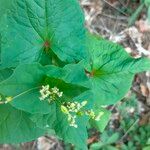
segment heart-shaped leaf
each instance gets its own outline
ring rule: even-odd
[[[46,59],[44,60],[52,59],[53,53],[59,57],[63,61],[72,62],[77,61],[81,59],[86,56],[86,52],[84,46],[84,42],[85,34],[83,14],[82,13],[78,3],[74,0],[29,0],[13,0],[13,6],[11,6],[7,15],[7,20],[3,27],[5,28],[5,32],[2,32],[3,41],[2,44],[1,60],[2,60],[1,64],[1,68],[8,67],[15,67],[21,63],[38,62],[43,61],[40,59]]]
[[[92,89],[94,94],[94,101],[98,104],[102,105],[113,104],[117,102],[119,100],[123,98],[130,88],[135,73],[141,72],[150,69],[150,60],[145,58],[143,58],[135,59],[128,55],[122,47],[116,44],[103,39],[99,39],[93,36],[89,35],[88,36],[89,40],[87,40],[89,52],[91,56],[91,60],[87,63],[86,61],[85,66],[86,72],[89,77],[89,80],[92,85]]]

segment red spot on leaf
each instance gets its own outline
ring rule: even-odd
[[[92,72],[87,71],[86,69],[85,71],[86,75],[89,77],[93,77],[95,73],[94,69]]]
[[[50,48],[50,42],[48,41],[47,40],[44,44],[44,46],[46,49]]]

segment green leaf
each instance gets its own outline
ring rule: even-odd
[[[39,128],[37,128],[35,124],[28,118],[29,116],[28,114],[23,112],[23,111],[18,110],[9,105],[0,105],[0,142],[1,144],[6,143],[12,144],[16,143],[32,141],[33,140],[44,134],[44,130],[42,130]]]
[[[7,26],[6,31],[2,33],[3,40],[1,57],[2,61],[1,68],[8,67],[14,67],[21,63],[25,63],[38,62],[42,61],[43,55],[47,54],[52,51],[63,61],[74,62],[79,60],[86,56],[86,52],[84,46],[85,34],[83,14],[79,5],[76,0],[32,0],[33,1],[27,0],[13,0],[13,5],[9,11],[7,18],[7,23],[3,26]]]
[[[2,33],[6,33],[7,25],[6,26],[7,15],[6,15],[10,8],[11,8],[13,0],[0,0],[0,52],[2,48],[1,45],[2,47]],[[0,55],[0,62],[1,60],[1,53]],[[5,40],[6,39],[3,39],[3,43]]]
[[[101,148],[105,145],[104,144],[100,142],[96,142],[98,143],[95,143],[90,146],[90,150],[98,150],[103,149]]]
[[[94,96],[93,98],[96,103],[96,104],[101,105],[113,104],[117,102],[119,100],[123,98],[130,88],[135,72],[136,73],[150,69],[150,60],[145,58],[134,59],[128,55],[122,47],[106,40],[100,39],[94,38],[96,37],[89,36],[88,42],[88,46],[89,52],[91,56],[91,60],[89,62],[85,62],[86,75],[87,73],[89,77],[89,81],[92,85],[91,88],[93,92]]]
[[[91,87],[92,85],[89,81],[89,79],[85,73],[85,70],[83,66],[84,61],[82,61],[77,64],[69,64],[65,66],[62,70],[61,74],[61,78],[66,81],[70,83],[78,84],[83,86],[86,87]]]
[[[117,133],[115,133],[111,135],[106,142],[108,144],[112,144],[116,142],[119,138],[119,134]]]
[[[149,145],[150,145],[150,139],[149,137],[146,144]]]
[[[56,114],[56,104],[53,104],[49,106],[49,109],[52,111],[48,114],[32,114],[30,115],[30,119],[35,123],[37,127],[44,129],[52,129],[53,125],[55,121],[55,118],[57,121]]]
[[[144,2],[147,7],[149,7],[150,5],[150,0],[145,0]]]
[[[89,79],[85,73],[85,70],[83,66],[84,61],[82,61],[76,64],[68,64],[66,65],[62,68],[61,68],[54,66],[52,67],[53,69],[49,71],[47,71],[47,76],[53,76],[53,77],[61,79],[69,83],[71,83],[84,86],[85,87],[91,87],[91,82],[90,84]],[[54,71],[57,70],[57,73]]]
[[[114,146],[109,145],[105,147],[107,148],[104,150],[120,150]]]
[[[150,150],[150,146],[147,146],[142,149],[144,150]]]
[[[1,82],[11,76],[13,72],[13,69],[2,69],[4,70],[0,70],[0,82]]]
[[[12,76],[3,82],[0,83],[0,93],[5,96],[9,96],[13,97],[13,101],[11,102],[11,106],[12,105],[18,109],[20,109],[26,111],[30,113],[42,113],[46,114],[50,112],[51,111],[50,106],[50,105],[46,100],[44,101],[40,101],[39,96],[40,98],[40,92],[39,92],[42,85],[46,85],[48,84],[52,88],[56,86],[59,90],[63,92],[63,96],[60,100],[60,98],[56,99],[56,101],[68,101],[66,100],[72,101],[76,96],[79,99],[85,95],[87,95],[84,92],[88,89],[86,88],[72,84],[67,83],[62,80],[54,78],[53,77],[52,75],[54,72],[57,73],[57,67],[48,66],[44,67],[38,64],[31,64],[29,65],[21,65],[16,68]],[[45,75],[48,75],[48,72],[51,72],[49,77]],[[84,94],[82,96],[81,92],[82,93]],[[59,70],[58,68],[58,72],[59,74]],[[55,71],[53,70],[56,69]]]
[[[12,0],[1,0],[0,3],[0,15],[3,15],[9,8],[11,6]]]
[[[144,7],[144,3],[140,4],[140,5],[137,9],[136,11],[135,9],[135,11],[131,17],[129,18],[128,25],[131,26],[133,25],[139,16],[141,12]]]
[[[1,19],[7,12],[11,6],[12,4],[12,0],[0,0],[0,25],[1,23]]]
[[[111,112],[101,107],[100,108],[96,107],[98,108],[94,108],[95,115],[96,114],[103,113],[99,121],[94,120],[90,120],[91,125],[101,132],[103,132],[109,121],[110,120]]]

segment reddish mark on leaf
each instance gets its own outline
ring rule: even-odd
[[[86,75],[89,77],[93,77],[95,73],[94,69],[92,72],[87,71],[86,69],[85,71]]]
[[[44,50],[47,54],[50,48],[50,42],[49,41],[45,41],[44,46]]]
[[[46,49],[50,48],[50,42],[49,41],[45,41],[44,46]]]

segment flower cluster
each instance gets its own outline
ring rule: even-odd
[[[69,123],[70,126],[77,128],[78,126],[76,122],[76,120],[78,116],[82,116],[84,115],[88,116],[92,119],[97,120],[95,121],[99,121],[101,117],[103,114],[103,112],[100,112],[97,116],[95,113],[91,108],[91,110],[87,110],[84,108],[87,104],[87,101],[84,101],[80,103],[76,101],[74,102],[65,102],[61,104],[61,110],[63,113],[67,115],[67,119]],[[39,98],[41,101],[46,100],[50,103],[54,101],[58,98],[62,97],[63,93],[62,91],[61,93],[57,87],[50,88],[49,85],[45,85],[44,87],[43,85],[40,91],[41,96]]]
[[[92,109],[91,110],[87,110],[85,113],[86,115],[90,117],[90,118],[94,120],[99,121],[104,113],[105,112],[99,112],[99,114],[97,116],[95,113]]]
[[[77,115],[78,116],[86,115],[88,116],[92,119],[98,121],[99,121],[104,113],[105,112],[100,112],[96,115],[94,111],[92,109],[90,110],[85,110],[84,107],[85,105],[86,107],[87,101],[84,101],[80,103],[78,102],[67,102],[62,104],[64,105],[61,105],[61,111],[65,114],[67,115],[69,124],[74,127],[77,128],[78,126],[76,122]]]
[[[6,104],[12,101],[13,99],[13,98],[9,96],[10,97],[4,97],[4,101],[3,98],[3,97],[4,96],[0,95],[0,104]]]
[[[67,114],[68,118],[68,123],[69,121],[70,126],[72,126],[76,128],[79,126],[76,124],[76,121],[77,115],[80,115],[78,114],[82,115],[82,109],[87,103],[87,101],[83,101],[82,103],[76,102],[69,102],[65,103],[62,105],[61,106],[61,111],[66,114]]]
[[[40,95],[41,93],[40,99],[41,101],[46,100],[48,100],[49,103],[53,101],[55,101],[59,96],[59,98],[62,97],[63,93],[62,91],[61,93],[57,87],[50,88],[49,85],[46,85],[41,87],[43,88],[40,90]]]

